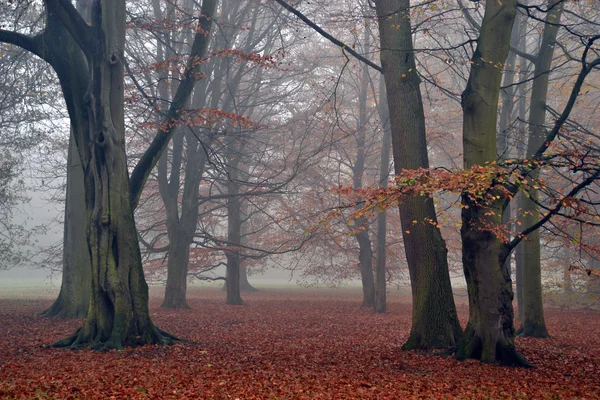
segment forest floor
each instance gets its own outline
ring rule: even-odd
[[[419,352],[407,352],[399,350],[409,333],[411,313],[409,298],[392,290],[389,296],[389,312],[381,316],[360,307],[361,295],[359,290],[282,290],[266,289],[260,292],[244,294],[245,306],[228,306],[224,304],[224,293],[216,289],[192,288],[189,294],[191,310],[176,311],[159,308],[162,293],[155,288],[151,297],[151,314],[156,325],[191,342],[164,347],[152,346],[104,353],[45,348],[41,347],[66,336],[82,324],[81,320],[59,320],[43,318],[35,314],[51,304],[51,299],[0,298],[0,398],[67,399],[185,399],[406,399],[410,398],[443,399],[447,398],[518,399],[600,399],[600,311],[548,309],[545,317],[552,339],[517,339],[517,347],[535,367],[531,369],[501,367],[473,361],[459,362],[450,357]],[[462,323],[466,320],[468,310],[463,298],[458,307]]]

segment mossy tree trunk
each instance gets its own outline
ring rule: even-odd
[[[548,6],[551,11],[547,14],[539,52],[536,57],[532,89],[529,122],[529,137],[526,158],[532,157],[544,142],[546,138],[546,113],[549,78],[557,35],[563,8],[562,1],[548,0]],[[522,241],[523,253],[523,317],[521,326],[518,333],[523,336],[543,338],[549,337],[545,323],[543,305],[542,281],[541,276],[541,250],[539,229],[527,235],[526,239]],[[532,185],[527,191],[522,202],[524,226],[531,226],[539,221],[539,210],[536,204],[539,200],[538,190],[534,187],[539,177],[539,169],[531,171],[529,181]]]
[[[464,271],[468,289],[470,310],[469,319],[464,335],[457,348],[457,359],[474,358],[487,362],[498,362],[511,365],[526,365],[526,361],[517,353],[514,342],[515,331],[513,321],[513,295],[511,278],[506,263],[510,248],[497,235],[490,231],[495,226],[502,224],[502,216],[508,201],[502,197],[484,204],[484,199],[476,199],[473,194],[463,194],[462,199],[463,208],[461,233]],[[496,127],[502,71],[509,50],[511,30],[516,14],[516,0],[508,0],[503,2],[487,1],[477,47],[472,58],[469,79],[462,97],[463,119],[463,150],[464,168],[485,164],[496,160]]]
[[[437,219],[433,200],[428,197],[411,197],[402,202],[399,207],[405,250],[411,281],[413,304],[412,326],[410,336],[403,348],[408,349],[423,349],[442,348],[455,345],[461,336],[461,330],[458,320],[452,292],[447,259],[447,249],[437,225]],[[410,20],[410,0],[378,0],[376,4],[381,44],[381,62],[384,73],[390,118],[394,164],[396,174],[401,173],[405,169],[429,168],[427,149],[425,122],[419,79],[416,69]]]
[[[83,36],[76,38],[86,55],[90,73],[90,85],[85,99],[90,125],[90,137],[76,136],[77,147],[84,169],[84,179],[86,190],[87,238],[92,270],[92,289],[88,313],[84,326],[71,336],[55,344],[55,346],[90,347],[97,349],[107,349],[144,344],[169,342],[170,338],[162,334],[151,322],[148,310],[148,289],[144,277],[129,191],[129,180],[125,150],[123,103],[123,55],[125,35],[125,2],[117,0],[106,0],[95,3],[92,13],[92,25],[88,26],[83,20],[71,15],[66,19],[64,15],[74,11],[57,2],[48,2],[50,10],[56,13],[64,23],[73,23]]]
[[[161,128],[133,172],[131,190],[125,151],[123,63],[126,13],[124,0],[98,0],[93,3],[91,24],[87,23],[68,0],[46,0],[45,29],[35,37],[28,37],[14,32],[0,31],[0,40],[11,42],[47,60],[57,72],[68,109],[75,141],[84,173],[87,232],[86,236],[91,268],[91,292],[87,317],[83,327],[69,337],[54,344],[57,347],[107,349],[155,343],[170,343],[174,337],[159,330],[152,324],[148,311],[148,288],[144,278],[133,213],[146,180],[172,135],[172,123],[187,100],[199,75],[199,64],[194,61],[207,47],[206,33],[210,31],[217,0],[203,1],[199,32],[195,36],[190,60],[183,80],[168,113],[166,128]],[[66,48],[67,53],[56,50]],[[74,41],[78,46],[69,46]]]

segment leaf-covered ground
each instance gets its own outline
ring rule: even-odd
[[[403,399],[407,398],[556,399],[600,399],[600,312],[547,309],[547,323],[553,338],[544,340],[517,339],[518,347],[536,369],[517,369],[487,365],[474,361],[458,362],[451,358],[416,352],[403,352],[399,348],[408,335],[410,324],[410,305],[406,298],[392,293],[387,315],[377,315],[359,307],[361,297],[359,291],[305,290],[270,290],[245,295],[246,307],[225,306],[223,292],[213,289],[192,289],[189,303],[193,310],[175,311],[160,309],[159,292],[150,300],[153,319],[158,326],[193,342],[164,347],[153,346],[102,353],[41,348],[41,346],[62,338],[79,326],[81,321],[52,320],[34,315],[52,302],[48,300],[0,299],[0,398],[117,399],[134,398],[171,399]],[[458,305],[463,324],[467,313],[466,305]]]

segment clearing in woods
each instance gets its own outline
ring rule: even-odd
[[[547,309],[546,320],[552,339],[517,339],[517,347],[536,368],[530,369],[501,367],[473,361],[459,362],[450,357],[419,352],[404,352],[399,349],[409,334],[411,311],[408,297],[390,290],[388,314],[379,315],[360,307],[361,295],[359,290],[301,289],[282,290],[268,289],[244,295],[246,306],[228,306],[224,304],[224,293],[216,289],[190,288],[189,295],[191,310],[177,311],[160,309],[162,289],[155,288],[151,300],[152,320],[160,327],[191,341],[166,347],[153,346],[103,353],[42,348],[42,346],[64,337],[83,323],[79,320],[52,320],[35,315],[51,304],[51,299],[29,299],[25,297],[0,295],[0,399],[38,398],[75,399],[139,398],[168,399],[332,399],[478,398],[485,399],[513,398],[544,399],[600,398],[600,311]],[[466,322],[468,310],[463,297],[458,305],[462,324]]]

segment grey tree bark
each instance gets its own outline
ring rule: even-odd
[[[513,323],[513,296],[510,272],[506,265],[506,260],[511,250],[488,227],[502,224],[502,216],[508,202],[502,195],[481,205],[465,193],[462,197],[462,222],[461,233],[464,271],[469,295],[469,320],[462,339],[457,348],[457,359],[476,358],[486,362],[499,362],[511,365],[526,365],[526,361],[517,353],[514,343],[515,329]],[[475,165],[482,165],[496,160],[496,126],[502,73],[498,65],[504,65],[510,46],[510,36],[516,13],[516,0],[508,0],[503,2],[487,1],[477,47],[472,58],[469,79],[465,90],[462,95],[463,121],[463,152],[464,168],[468,169]]]
[[[359,269],[361,277],[363,296],[363,301],[362,305],[365,307],[375,307],[375,286],[373,272],[373,253],[372,244],[369,233],[369,221],[365,218],[359,218],[355,223],[356,230],[355,237],[359,246]],[[367,116],[366,107],[369,77],[367,67],[363,65],[359,90],[359,113],[358,124],[355,135],[355,140],[357,152],[355,161],[353,165],[353,188],[356,189],[362,188],[366,154],[365,153]],[[369,34],[365,31],[365,38]]]
[[[387,308],[386,297],[386,244],[387,222],[387,210],[381,210],[377,216],[377,236],[376,257],[375,280],[375,312],[380,313],[385,313]],[[383,131],[382,148],[381,152],[380,171],[379,175],[380,179],[379,186],[383,188],[387,187],[387,182],[389,178],[391,135],[387,97],[385,94],[385,84],[384,77],[380,75],[380,80],[379,89],[380,97],[378,106],[380,119]]]
[[[442,348],[455,345],[461,337],[461,330],[458,320],[450,280],[447,258],[447,248],[439,230],[436,226],[437,219],[433,200],[427,197],[412,197],[406,199],[399,207],[405,250],[411,281],[413,304],[412,326],[410,336],[403,348],[408,349],[423,349]],[[377,0],[376,9],[379,22],[381,61],[386,87],[390,115],[393,155],[396,175],[407,169],[429,168],[429,163],[427,151],[425,121],[420,88],[420,80],[417,73],[412,41],[409,0]],[[427,218],[435,223],[424,222]]]
[[[548,7],[552,9],[547,15],[539,51],[534,66],[534,77],[532,87],[529,121],[529,136],[526,157],[532,157],[544,142],[547,134],[545,127],[546,119],[547,94],[548,90],[549,78],[556,40],[563,8],[563,1],[549,0]],[[523,268],[522,272],[523,284],[523,318],[518,334],[525,336],[542,338],[549,337],[544,318],[541,270],[541,251],[539,229],[527,235],[527,239],[522,241],[523,253]],[[536,182],[539,177],[539,170],[536,169],[530,173],[529,180],[531,186],[524,194],[522,206],[525,226],[533,226],[539,219],[539,209],[536,204],[539,200],[538,192],[535,188]]]
[[[40,314],[47,317],[68,318],[84,318],[87,314],[91,288],[91,267],[86,238],[87,227],[86,220],[84,173],[82,164],[77,149],[73,132],[71,132],[69,139],[64,227],[63,242],[63,262],[61,288],[58,297],[49,309],[44,311]],[[76,58],[84,68],[83,55],[80,49],[62,24],[53,23],[48,27],[44,41],[46,46],[52,46],[46,49],[47,62],[57,65],[62,64],[63,80],[68,78],[63,75],[70,73],[68,60],[72,54],[78,54]],[[83,1],[77,1],[77,9],[86,21],[91,21],[91,3]],[[70,94],[75,98],[83,98],[84,92]],[[83,86],[76,87],[83,91]],[[59,41],[50,44],[54,39]],[[79,128],[86,129],[86,125]]]
[[[83,170],[72,135],[69,142],[67,173],[67,180],[63,243],[63,263],[61,289],[58,297],[50,308],[40,314],[44,316],[62,318],[83,318],[87,315],[91,286],[91,267],[86,239],[86,220],[85,197]]]

